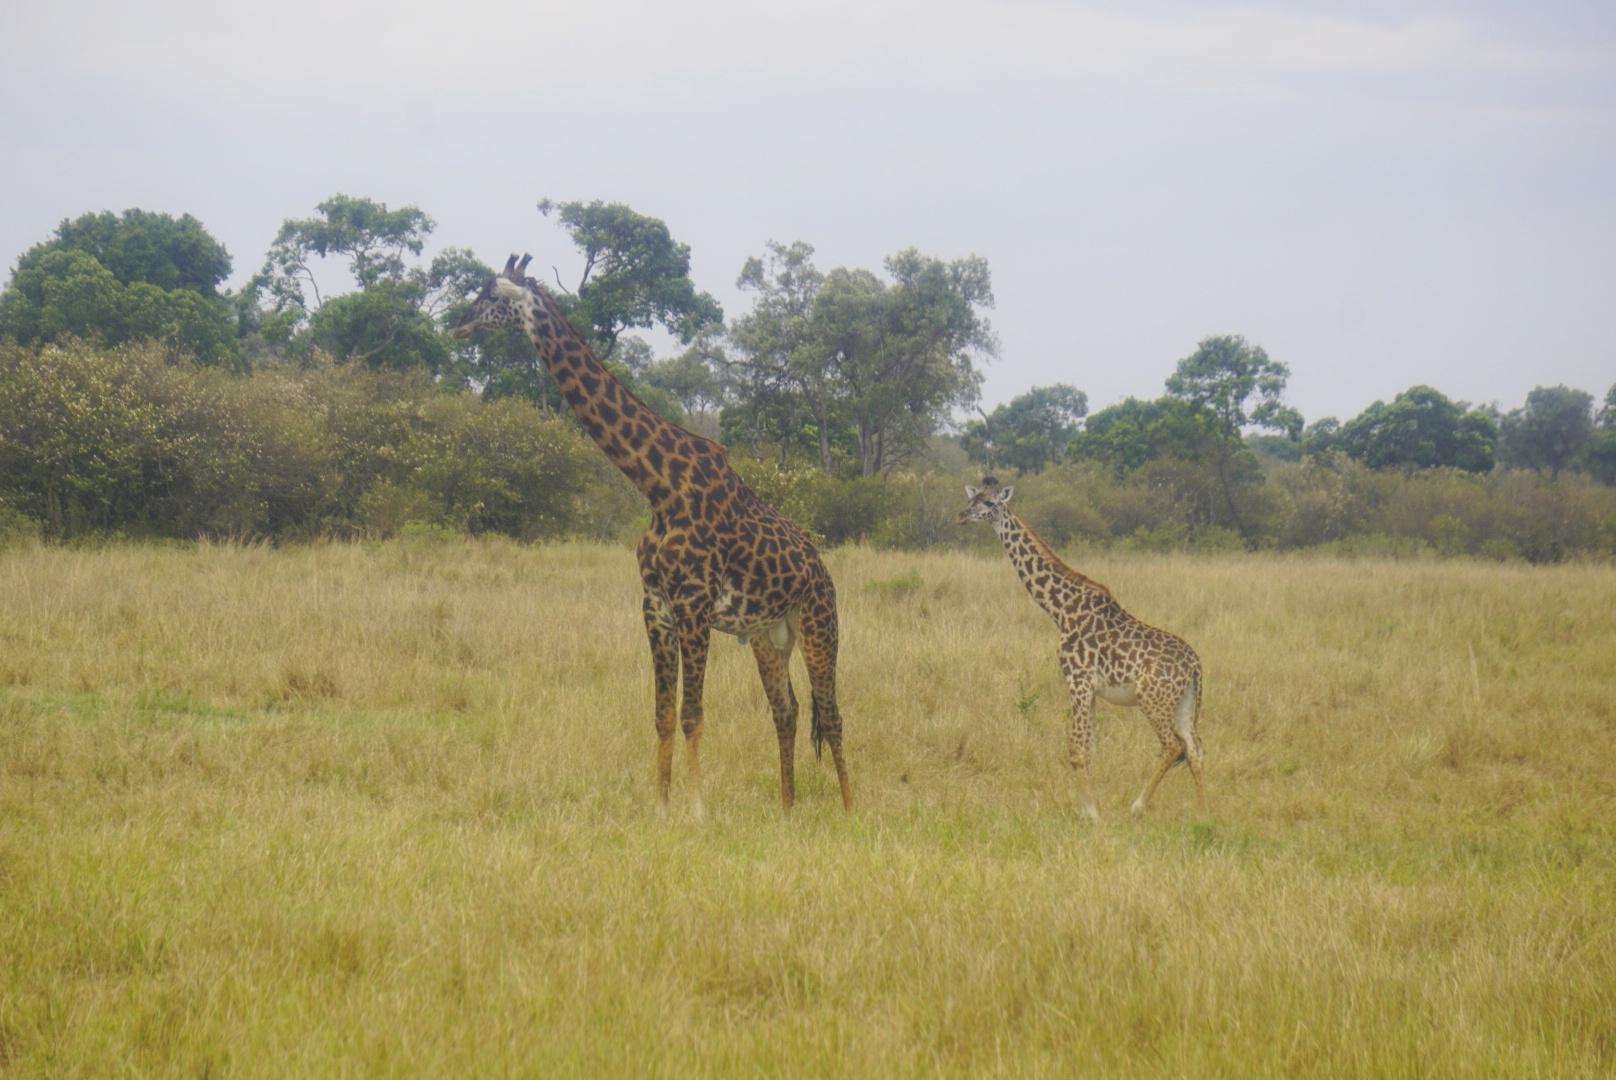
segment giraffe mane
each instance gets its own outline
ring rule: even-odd
[[[1032,529],[1029,525],[1006,506],[1005,512],[1014,516],[1034,545],[1041,557],[1048,561],[1055,570],[1076,584],[1099,592],[1108,597],[1113,596],[1107,586],[1073,568],[1058,556],[1047,542]]]

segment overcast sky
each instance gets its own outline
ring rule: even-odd
[[[235,284],[257,269],[279,223],[337,192],[422,207],[439,222],[433,241],[471,248],[491,263],[516,250],[575,275],[575,251],[533,207],[539,198],[621,201],[663,220],[693,251],[693,277],[736,315],[746,304],[732,284],[744,260],[771,239],[813,243],[819,267],[872,266],[907,245],[946,259],[980,253],[992,266],[1002,355],[986,372],[988,404],[1057,380],[1086,389],[1094,406],[1161,393],[1163,378],[1206,335],[1240,332],[1292,368],[1289,398],[1307,417],[1346,416],[1421,381],[1466,400],[1517,406],[1531,386],[1564,382],[1602,396],[1616,379],[1616,4],[1558,2],[1065,3],[1058,0],[831,0],[813,3],[488,0],[464,7],[413,0],[284,0],[271,4],[0,1],[0,258],[13,259],[68,216],[133,207],[196,215],[235,257]]]

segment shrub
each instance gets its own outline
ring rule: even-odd
[[[324,534],[391,535],[410,522],[527,539],[569,534],[585,523],[591,533],[622,526],[584,513],[589,491],[621,482],[600,476],[591,463],[597,452],[569,422],[515,398],[487,404],[470,393],[444,393],[424,374],[375,371],[356,364],[277,367],[248,378],[183,362],[171,364],[162,346],[146,344],[106,350],[75,342],[36,350],[0,345],[0,500],[56,537],[101,533],[181,537],[208,535],[296,537]],[[622,499],[604,499],[621,514]]]

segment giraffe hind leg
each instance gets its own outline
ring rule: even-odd
[[[850,784],[842,750],[842,725],[836,698],[835,670],[838,646],[838,628],[833,592],[828,596],[813,596],[804,602],[798,621],[804,658],[809,676],[812,708],[811,734],[818,757],[824,744],[829,744],[845,810],[851,810]]]
[[[1130,816],[1137,820],[1143,816],[1150,800],[1160,782],[1169,770],[1180,761],[1185,759],[1185,748],[1175,738],[1170,745],[1164,745],[1156,768],[1143,789],[1130,808]]]
[[[680,657],[679,645],[671,617],[667,612],[665,603],[648,591],[643,604],[643,611],[655,674],[655,725],[658,738],[657,761],[657,812],[665,816],[670,794],[674,735],[677,727],[677,703]]]
[[[784,636],[771,632],[757,635],[751,639],[751,645],[763,685],[771,707],[779,744],[782,811],[789,814],[794,801],[794,750],[798,705],[789,677],[789,663],[795,635],[788,628]]]
[[[1203,753],[1198,731],[1198,720],[1201,702],[1200,674],[1198,670],[1194,673],[1192,686],[1186,691],[1175,710],[1175,718],[1177,729],[1185,744],[1185,757],[1196,787],[1199,810],[1203,815],[1209,813],[1202,772]]]
[[[1142,704],[1149,720],[1161,743],[1161,755],[1156,768],[1130,809],[1130,814],[1135,820],[1143,816],[1158,785],[1172,767],[1182,761],[1188,764],[1196,785],[1199,806],[1204,813],[1206,806],[1201,769],[1201,752],[1195,726],[1196,713],[1198,709],[1198,687],[1192,684],[1185,687],[1176,702],[1166,701],[1155,695],[1150,695]]]

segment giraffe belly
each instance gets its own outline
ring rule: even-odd
[[[776,648],[784,649],[791,639],[791,628],[788,622],[794,612],[756,612],[752,614],[744,614],[744,605],[740,599],[727,592],[721,598],[712,623],[714,629],[737,637],[742,644],[748,644],[752,638],[766,633]]]
[[[1121,706],[1136,706],[1138,702],[1134,685],[1130,683],[1112,684],[1113,685],[1102,684],[1097,687],[1098,694],[1105,700],[1113,704]]]
[[[748,644],[752,638],[766,633],[776,648],[782,648],[789,639],[789,630],[784,619],[771,622],[764,620],[714,620],[714,629],[737,637],[741,644]]]

